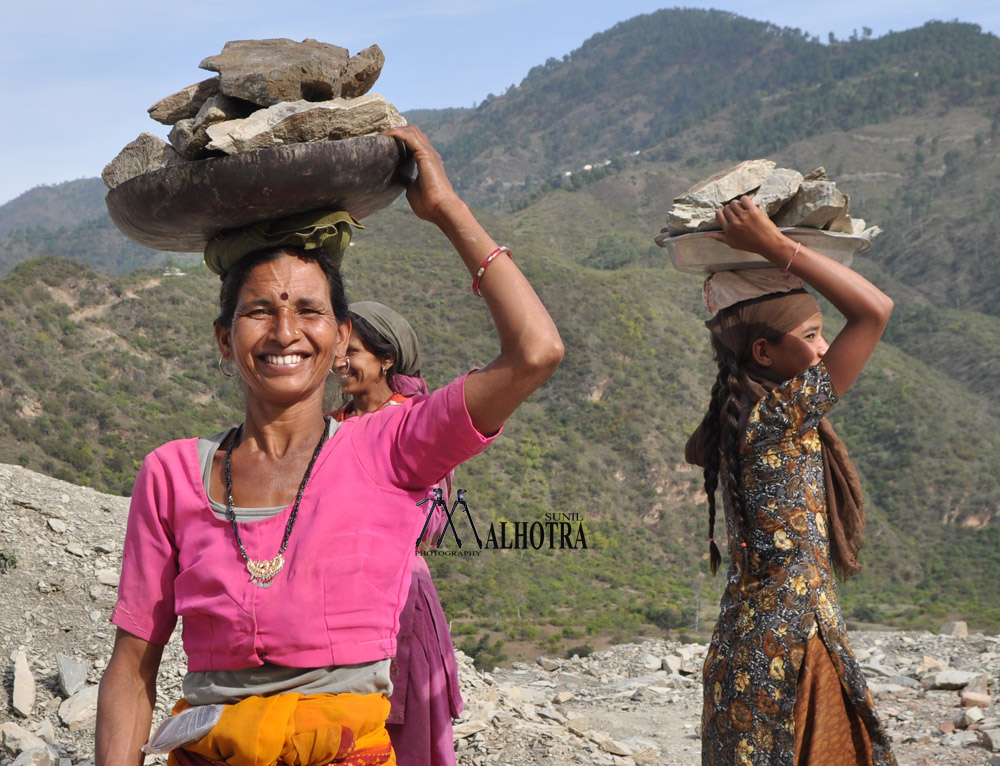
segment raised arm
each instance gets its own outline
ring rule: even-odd
[[[737,249],[759,254],[777,266],[787,270],[815,289],[843,314],[847,321],[823,357],[836,391],[841,394],[853,384],[873,352],[888,322],[893,306],[892,300],[857,272],[786,237],[750,197],[745,196],[727,204],[716,216],[725,233],[709,235]]]
[[[501,254],[490,263],[478,284],[500,338],[500,353],[491,363],[467,378],[465,389],[466,406],[477,429],[485,435],[494,434],[521,403],[550,377],[563,357],[564,348],[556,327],[544,306],[514,261]],[[407,198],[415,215],[438,226],[455,248],[471,275],[475,275],[485,260],[497,247],[497,243],[489,236],[454,190],[446,174],[440,157],[421,130],[415,126],[389,129],[387,134],[403,141],[413,151],[419,175],[407,191]]]
[[[95,754],[96,766],[135,766],[143,763],[144,756],[141,749],[149,737],[156,694],[156,678],[162,655],[163,648],[118,629],[111,658],[100,683],[95,741]]]

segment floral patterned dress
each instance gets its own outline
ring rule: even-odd
[[[876,713],[859,665],[850,647],[834,584],[827,537],[825,486],[818,423],[838,399],[822,362],[774,389],[756,404],[749,417],[741,450],[741,474],[744,504],[756,522],[747,541],[748,572],[741,572],[737,533],[730,503],[725,503],[731,565],[718,621],[703,672],[705,694],[702,726],[703,764],[722,765],[778,764],[792,766],[795,754],[795,726],[793,717],[798,677],[808,641],[818,633],[825,645],[845,691],[869,735],[875,765],[890,766],[896,763]]]

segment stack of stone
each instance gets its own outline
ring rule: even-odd
[[[779,227],[805,227],[865,237],[870,240],[881,231],[877,226],[867,227],[863,219],[853,218],[849,215],[849,197],[835,186],[822,167],[804,175],[793,169],[778,168],[774,161],[760,159],[746,161],[717,173],[693,186],[677,198],[668,214],[667,226],[661,231],[671,236],[720,229],[715,215],[727,203],[744,195],[752,196],[757,204]]]
[[[377,93],[369,93],[384,65],[384,55],[376,44],[351,57],[346,49],[309,39],[299,43],[284,38],[227,42],[221,54],[204,59],[199,67],[219,74],[160,100],[147,110],[155,121],[172,126],[168,143],[146,131],[125,147],[101,174],[110,189],[138,175],[187,161],[204,159],[294,143],[335,140],[380,132],[388,128],[407,124],[395,108]]]

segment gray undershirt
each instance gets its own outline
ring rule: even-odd
[[[270,696],[283,693],[318,694],[354,693],[358,694],[381,693],[392,695],[392,684],[389,677],[391,659],[385,659],[367,663],[316,668],[296,668],[266,663],[262,666],[229,671],[202,671],[186,673],[183,682],[183,696],[192,705],[235,703],[249,696]],[[234,429],[229,429],[212,436],[198,439],[197,448],[204,487],[214,514],[221,520],[226,520],[226,505],[213,499],[210,494],[210,479],[214,455]],[[233,507],[237,522],[254,521],[271,517],[283,511],[285,507],[265,508],[249,508]],[[333,436],[340,424],[331,420],[328,438]]]

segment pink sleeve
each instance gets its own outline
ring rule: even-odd
[[[125,631],[152,643],[166,645],[177,621],[174,602],[174,580],[178,574],[177,552],[171,532],[167,527],[166,513],[171,501],[171,486],[160,461],[154,452],[145,459],[134,486],[128,519],[117,602],[112,612],[111,622]]]
[[[481,435],[473,424],[465,403],[464,386],[467,374],[429,395],[415,396],[402,405],[384,410],[388,417],[367,419],[366,426],[378,431],[364,440],[366,447],[359,451],[359,457],[373,467],[373,476],[386,476],[392,485],[408,490],[421,490],[434,484],[459,464],[484,450],[498,434],[488,437]]]

